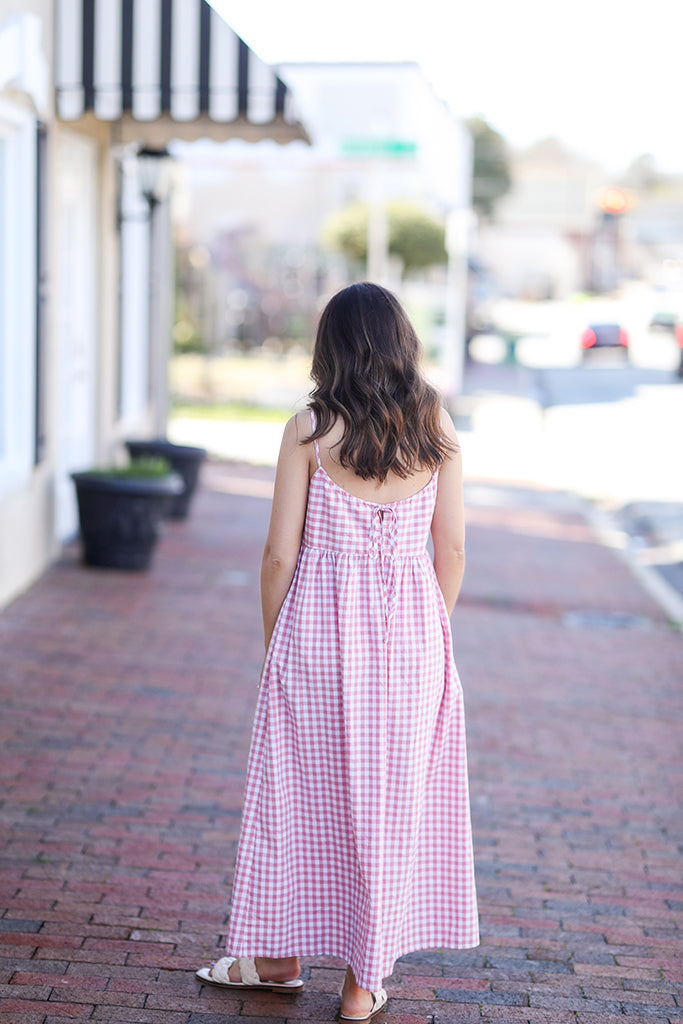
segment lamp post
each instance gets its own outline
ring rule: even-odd
[[[156,149],[147,146],[139,148],[136,154],[138,179],[141,193],[152,211],[166,197],[168,190],[168,163],[170,156],[166,148]]]
[[[149,395],[152,406],[153,427],[158,436],[165,436],[168,412],[168,363],[170,356],[171,319],[172,303],[171,299],[170,228],[167,206],[164,205],[170,191],[169,154],[165,148],[157,149],[142,147],[136,153],[138,181],[140,192],[147,202],[149,210]]]
[[[611,291],[619,284],[623,270],[622,235],[624,216],[632,206],[632,199],[629,193],[620,188],[612,186],[602,190],[598,198],[599,216],[593,233],[591,257],[591,277],[590,284],[593,289],[599,292]]]
[[[446,284],[446,342],[442,355],[442,366],[445,373],[445,392],[450,405],[454,405],[456,398],[462,393],[465,357],[465,330],[467,283],[467,261],[468,239],[471,224],[472,214],[469,208],[462,207],[448,212],[446,222],[447,279]]]

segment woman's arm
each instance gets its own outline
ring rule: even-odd
[[[461,454],[459,450],[449,454],[440,467],[436,503],[431,528],[434,551],[434,568],[449,616],[454,608],[463,578],[465,565],[465,535],[462,466]],[[457,438],[451,419],[444,410],[442,414],[442,428],[445,436],[456,446]]]
[[[261,598],[266,649],[268,648],[277,618],[292,581],[296,567],[305,520],[309,479],[309,447],[299,444],[299,432],[298,415],[289,420],[285,428],[278,461],[269,529],[263,555],[261,574]]]

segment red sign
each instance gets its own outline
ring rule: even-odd
[[[617,187],[608,187],[601,192],[599,203],[600,207],[604,212],[617,215],[625,212],[631,205],[630,198],[627,192]]]

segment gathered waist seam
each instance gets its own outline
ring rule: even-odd
[[[368,559],[374,561],[378,559],[378,555],[372,553],[368,550],[360,551],[351,551],[324,547],[302,541],[301,548],[319,552],[325,554],[329,554],[345,558],[359,558]],[[398,561],[405,561],[413,559],[419,559],[427,555],[426,547],[424,550],[410,554],[396,554],[388,555],[384,554],[382,557]]]

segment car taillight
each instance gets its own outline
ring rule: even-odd
[[[679,347],[683,349],[683,324],[680,324],[675,327],[675,339]]]
[[[629,342],[628,333],[624,328],[620,328],[619,333],[619,344],[623,346],[628,346]]]
[[[581,346],[584,348],[588,348],[594,346],[596,343],[596,334],[592,329],[588,328],[584,332],[581,338]]]

